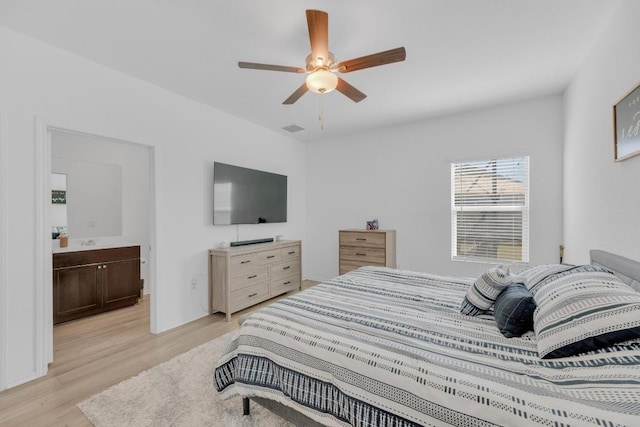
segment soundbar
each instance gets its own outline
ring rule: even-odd
[[[232,242],[231,241],[230,246],[234,247],[237,246],[241,246],[254,244],[263,243],[273,242],[275,240],[272,238],[264,238],[262,239],[249,240]]]

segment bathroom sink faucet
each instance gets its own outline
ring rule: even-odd
[[[81,242],[81,246],[91,246],[96,244],[95,240],[91,239],[89,240],[82,240]]]

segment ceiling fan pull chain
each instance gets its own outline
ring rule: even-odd
[[[322,91],[319,95],[318,100],[319,98],[319,117],[320,129],[322,130],[324,129],[323,110],[323,95]]]

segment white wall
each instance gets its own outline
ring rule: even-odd
[[[0,26],[0,54],[4,64],[0,69],[0,110],[6,115],[6,183],[2,210],[8,224],[3,252],[7,269],[0,274],[3,299],[0,309],[6,334],[3,344],[5,386],[13,386],[31,379],[40,373],[38,350],[43,333],[36,321],[38,293],[36,277],[46,273],[35,268],[41,248],[35,243],[42,238],[36,211],[38,201],[35,197],[37,156],[34,139],[34,116],[53,126],[155,147],[158,237],[156,251],[158,274],[152,305],[157,305],[158,330],[163,331],[207,314],[207,250],[219,241],[235,239],[236,227],[212,227],[212,194],[213,162],[218,161],[285,174],[289,177],[288,223],[240,227],[240,237],[248,239],[280,234],[305,241],[305,147],[298,142],[236,118],[4,28]],[[191,278],[197,279],[196,291],[191,290]]]
[[[338,230],[344,228],[364,228],[366,219],[379,218],[380,228],[397,230],[397,260],[400,268],[444,274],[476,276],[488,268],[486,264],[451,261],[450,194],[450,165],[451,161],[497,156],[530,155],[531,223],[530,264],[557,262],[562,235],[562,153],[563,119],[562,100],[560,96],[551,96],[413,124],[338,138],[309,145],[307,155],[307,227],[307,276],[323,280],[338,273]]]
[[[640,259],[640,155],[621,162],[614,162],[613,139],[612,106],[625,94],[640,82],[640,2],[625,0],[567,90],[565,96],[565,112],[566,116],[564,182],[565,203],[564,208],[564,237],[567,261],[573,263],[589,263],[589,249],[603,249],[634,259]]]

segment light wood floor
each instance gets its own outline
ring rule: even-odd
[[[243,312],[236,313],[230,322],[226,322],[224,315],[219,313],[203,318],[161,334],[154,335],[149,332],[150,300],[145,296],[138,305],[56,326],[54,330],[54,362],[50,364],[48,374],[44,377],[0,393],[0,426],[88,426],[92,425],[76,405],[81,401],[128,378],[237,328],[237,319]],[[245,312],[270,303],[286,295],[270,300],[260,305],[249,308]],[[304,281],[302,286],[305,290],[318,282]]]

